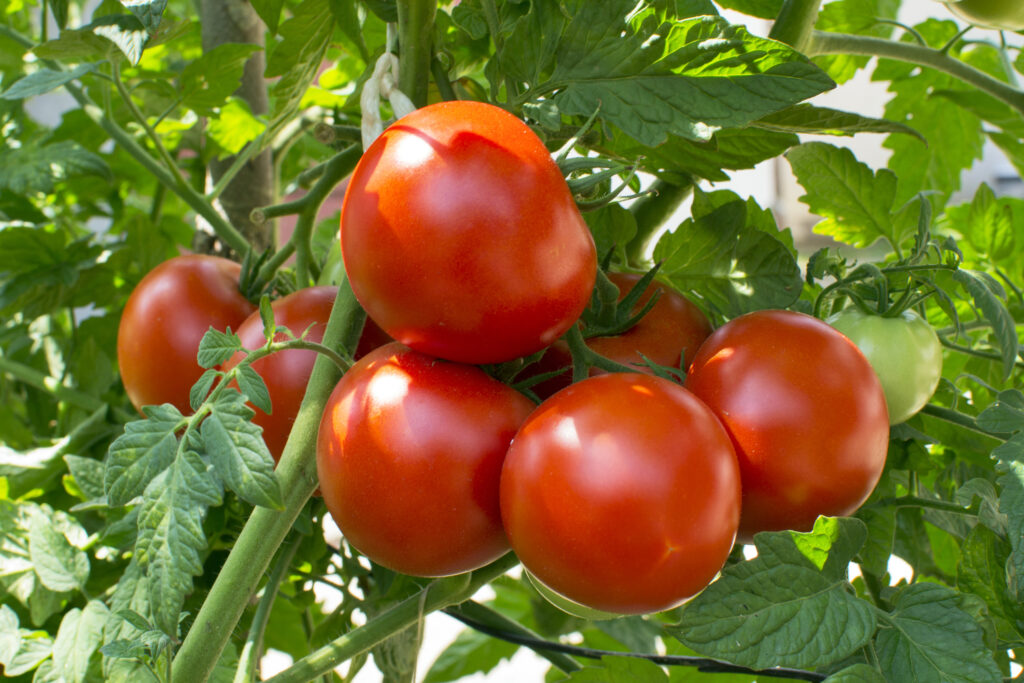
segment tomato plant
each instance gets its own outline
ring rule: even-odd
[[[507,447],[520,423],[534,406],[527,398],[471,366],[441,361],[393,343],[368,354],[348,372],[330,396],[321,422],[317,444],[317,467],[323,499],[346,539],[369,558],[396,571],[419,576],[442,576],[473,570],[499,557],[509,549],[502,529],[498,504],[499,478]]]
[[[869,496],[882,473],[888,445],[889,423],[882,387],[867,359],[850,340],[817,318],[790,311],[758,311],[734,319],[714,332],[699,349],[687,376],[686,386],[710,407],[726,427],[736,448],[743,485],[743,512],[739,534],[748,541],[757,532],[771,530],[810,530],[819,515],[848,516]]]
[[[685,389],[667,380],[637,373],[616,373],[587,379],[562,390],[540,405],[517,432],[505,461],[501,479],[501,512],[508,539],[525,568],[553,591],[590,608],[616,613],[644,613],[672,608],[704,588],[721,569],[732,548],[740,513],[739,470],[728,436],[708,408]]]
[[[960,18],[973,24],[986,28],[1011,31],[1019,31],[1024,30],[1024,5],[1014,0],[943,0],[946,7],[954,14]]]
[[[191,412],[188,392],[203,372],[196,359],[201,338],[210,327],[222,330],[229,327],[236,329],[255,308],[239,291],[240,265],[224,258],[196,254],[173,257],[148,273],[134,289],[125,306],[118,329],[117,354],[122,381],[129,398],[136,407],[170,403],[184,413]]]
[[[914,310],[906,310],[894,318],[867,314],[855,307],[850,307],[830,317],[828,322],[853,341],[865,355],[878,375],[885,395],[890,422],[894,424],[906,421],[924,407],[935,391],[942,373],[942,348],[934,329]]]
[[[592,238],[559,171],[542,142],[522,122],[496,106],[472,102],[445,102],[423,108],[390,126],[363,155],[347,188],[341,219],[341,241],[346,270],[356,295],[369,314],[389,335],[415,349],[439,357],[471,363],[500,362],[535,352],[555,341],[576,320],[588,302],[595,278],[596,254]]]
[[[654,282],[644,292],[633,307],[632,314],[638,314],[656,293],[658,300],[635,325],[620,334],[587,337],[586,343],[589,348],[611,360],[646,373],[652,373],[644,358],[657,365],[678,368],[684,363],[688,365],[697,348],[712,331],[710,322],[701,310],[691,301],[671,288]],[[562,374],[530,387],[539,397],[548,397],[570,383],[572,360],[567,343],[560,340],[547,349],[543,357],[524,374],[530,376],[565,369]],[[608,279],[619,288],[621,301],[642,277],[638,274],[624,273],[608,273]],[[604,372],[599,368],[591,368],[591,375]]]

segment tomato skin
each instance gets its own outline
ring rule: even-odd
[[[886,399],[891,425],[904,422],[922,409],[934,393],[941,376],[943,359],[941,344],[934,329],[915,311],[907,310],[897,317],[886,318],[876,315],[869,315],[852,306],[830,317],[827,322],[851,339],[868,359],[880,379]]]
[[[963,20],[981,27],[997,30],[1019,31],[1024,30],[1024,5],[1018,0],[944,0],[944,3],[951,12]]]
[[[573,324],[588,303],[596,274],[596,252],[593,240],[558,169],[544,145],[523,122],[496,106],[468,101],[455,101],[426,106],[394,123],[369,147],[354,171],[343,202],[340,233],[344,262],[354,293],[367,312],[390,336],[414,349],[446,359],[475,364],[506,361],[538,351],[556,340]]]
[[[870,494],[882,472],[887,451],[889,423],[882,386],[866,358],[850,340],[821,320],[797,312],[772,310],[752,312],[731,320],[713,333],[699,349],[687,377],[686,386],[712,409],[727,429],[737,450],[743,485],[743,513],[738,536],[747,543],[756,532],[787,529],[810,531],[818,515],[845,516],[856,510]]]
[[[205,370],[198,365],[196,358],[200,340],[211,326],[217,329],[237,328],[255,308],[239,291],[240,265],[227,259],[208,255],[190,254],[173,258],[159,265],[143,277],[128,298],[118,329],[117,354],[122,380],[129,398],[137,409],[145,405],[171,403],[183,413],[190,414],[189,391]]]
[[[672,608],[703,589],[719,572],[731,551],[740,515],[739,469],[728,435],[706,406],[681,386],[664,379],[639,373],[613,373],[585,379],[568,387],[541,404],[519,429],[506,458],[501,481],[502,518],[511,544],[526,569],[554,592],[592,609],[623,614],[647,613]]]
[[[654,374],[644,362],[644,356],[659,365],[678,368],[684,359],[688,366],[699,345],[711,334],[712,328],[708,319],[694,303],[668,286],[655,281],[651,283],[638,301],[632,313],[637,313],[656,292],[660,291],[659,300],[636,325],[620,335],[593,337],[586,340],[587,347],[620,364],[635,367],[638,372]],[[526,377],[565,368],[565,373],[530,388],[541,398],[547,398],[571,383],[572,358],[568,346],[563,340],[559,340],[547,350],[541,360],[527,370]],[[620,301],[641,278],[640,274],[622,273],[608,273],[608,278],[620,289]],[[605,373],[599,368],[591,368],[590,375],[594,376]]]
[[[370,353],[346,373],[329,398],[318,433],[317,456],[320,489],[332,517],[350,543],[375,562],[399,572],[419,576],[446,576],[476,569],[508,552],[508,544],[502,529],[498,499],[500,471],[508,446],[519,425],[535,407],[527,398],[474,367],[435,359],[393,342]]]

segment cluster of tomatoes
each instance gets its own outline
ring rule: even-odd
[[[351,178],[342,211],[341,242],[347,276],[369,317],[356,364],[342,377],[327,403],[316,442],[319,485],[327,508],[350,544],[372,560],[397,571],[418,576],[442,576],[474,570],[513,549],[542,593],[561,606],[611,613],[645,613],[671,608],[703,589],[723,566],[735,542],[764,530],[809,529],[818,515],[849,515],[867,498],[881,474],[887,450],[889,418],[881,384],[868,360],[848,338],[817,318],[788,311],[760,311],[736,318],[714,331],[695,304],[659,283],[628,295],[641,281],[638,275],[609,274],[628,312],[646,311],[632,327],[587,338],[589,350],[636,371],[591,374],[572,384],[572,359],[563,339],[590,303],[598,267],[594,243],[557,166],[541,141],[519,119],[489,104],[450,102],[426,107],[398,121],[367,149]],[[118,350],[124,384],[136,405],[169,401],[187,412],[198,341],[209,326],[236,329],[247,348],[263,346],[263,321],[238,291],[238,267],[215,257],[184,256],[165,263],[146,277],[129,300],[119,332]],[[313,351],[287,350],[252,363],[268,386],[275,413],[255,415],[273,456],[279,457],[312,369]],[[333,289],[315,287],[281,298],[273,304],[276,324],[318,341],[333,303]],[[540,404],[479,368],[543,352],[540,362],[525,368]],[[655,374],[656,366],[680,367],[686,359],[684,384]],[[184,320],[175,302],[196,302]]]

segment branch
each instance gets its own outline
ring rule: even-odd
[[[771,39],[786,43],[801,52],[805,50],[810,40],[814,25],[818,16],[821,0],[786,0],[773,26],[769,35]]]
[[[437,3],[433,0],[404,0],[397,3],[398,12],[399,52],[399,89],[408,96],[417,107],[426,106],[432,57],[432,40]]]
[[[843,54],[887,58],[932,68],[955,77],[1004,102],[1024,115],[1024,92],[977,69],[958,59],[949,56],[943,51],[920,45],[874,37],[816,31],[812,35],[806,51],[808,56],[831,54]]]

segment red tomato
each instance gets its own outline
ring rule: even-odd
[[[330,513],[348,541],[373,561],[399,572],[420,576],[442,576],[470,571],[496,559],[509,550],[501,525],[498,497],[502,463],[514,432],[534,407],[528,399],[474,367],[435,359],[395,343],[377,349],[358,362],[340,381],[328,401],[319,429],[317,459],[320,488]]]
[[[496,106],[470,101],[453,101],[427,106],[397,121],[368,148],[354,172],[342,206],[341,243],[345,267],[357,298],[369,314],[389,335],[416,350],[443,358],[470,363],[501,362],[538,351],[556,340],[574,323],[589,301],[596,273],[595,245],[559,170],[541,141],[523,122]]]
[[[644,363],[643,356],[662,366],[679,367],[684,358],[688,366],[697,349],[712,331],[710,322],[701,310],[688,299],[662,283],[654,282],[645,291],[631,313],[638,313],[656,291],[660,291],[658,301],[636,325],[624,333],[616,336],[593,337],[586,340],[588,347],[606,357],[624,365],[635,366],[638,372],[651,374],[649,367]],[[567,344],[561,339],[548,349],[540,361],[526,370],[528,377],[565,368],[564,374],[532,387],[533,392],[544,399],[570,384],[572,360]],[[637,274],[608,273],[609,279],[620,289],[620,301],[642,277]],[[591,376],[603,374],[603,370],[591,368]]]
[[[851,341],[824,322],[804,314],[787,311],[759,311],[736,318],[714,332],[697,352],[685,385],[715,412],[732,437],[740,464],[743,487],[743,511],[739,537],[746,541],[759,531],[788,529],[810,531],[818,515],[845,516],[855,511],[871,493],[881,474],[887,453],[889,423],[882,387],[869,362]]]
[[[708,408],[682,387],[665,379],[637,373],[616,373],[589,378],[568,387],[541,404],[519,429],[506,458],[501,481],[501,510],[507,535],[523,566],[554,592],[589,608],[616,613],[645,613],[672,608],[703,589],[719,572],[731,551],[740,516],[740,486],[738,465],[728,435]]]
[[[196,361],[200,340],[211,326],[217,329],[236,328],[255,308],[239,291],[240,265],[227,259],[205,255],[191,254],[173,258],[157,266],[142,279],[129,297],[119,325],[117,347],[119,368],[127,394],[137,409],[145,405],[171,403],[184,413],[190,413],[189,391],[204,371]]]
[[[252,363],[252,367],[263,379],[267,386],[273,411],[269,415],[253,405],[256,414],[251,421],[263,428],[263,438],[275,461],[280,459],[300,406],[318,353],[311,350],[291,349],[277,352]],[[337,294],[337,288],[333,286],[318,286],[299,290],[271,303],[277,329],[288,328],[296,338],[308,330],[305,340],[320,343]],[[237,333],[244,347],[251,350],[260,348],[266,343],[261,315],[256,310],[239,326]],[[389,340],[371,320],[366,322],[355,356],[359,357]],[[244,356],[239,352],[223,366],[223,370],[231,370]],[[281,342],[289,337],[281,330],[274,338]]]

